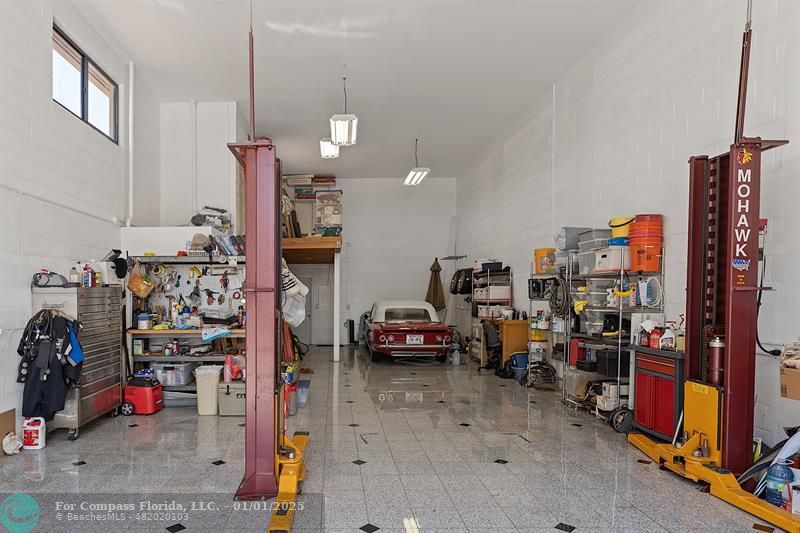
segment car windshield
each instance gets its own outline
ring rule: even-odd
[[[421,308],[387,308],[385,311],[385,321],[430,321],[431,319],[430,315],[427,309]]]

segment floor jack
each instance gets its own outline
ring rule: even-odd
[[[743,129],[751,37],[750,1],[743,39],[735,138],[728,152],[712,157],[701,155],[690,158],[689,226],[687,266],[687,312],[685,370],[682,428],[678,425],[673,443],[659,443],[642,433],[631,433],[627,439],[660,466],[691,480],[708,484],[712,495],[791,533],[800,533],[800,518],[757,497],[739,485],[736,477],[752,465],[757,313],[757,297],[762,288],[758,283],[760,177],[762,152],[785,144],[789,141],[743,137]],[[635,394],[646,394],[635,387]]]

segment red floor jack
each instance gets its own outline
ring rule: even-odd
[[[755,496],[738,484],[737,477],[753,464],[753,439],[755,388],[757,301],[761,288],[758,283],[761,152],[786,144],[787,140],[765,140],[743,136],[751,35],[750,8],[748,3],[748,18],[743,38],[735,137],[729,151],[713,157],[702,155],[690,157],[689,228],[688,235],[685,369],[683,378],[682,423],[678,422],[673,443],[658,443],[643,434],[630,434],[628,440],[661,466],[691,480],[708,483],[711,494],[764,520],[793,533],[800,533],[800,518]],[[646,400],[647,390],[636,386],[634,406]]]

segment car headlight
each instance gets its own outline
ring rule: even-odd
[[[452,339],[451,338],[449,335],[446,335],[444,338],[445,341],[448,342]]]
[[[381,335],[379,338],[380,343],[381,342],[385,342],[386,341],[386,337],[385,335]]]
[[[393,335],[389,335],[388,337],[388,341],[391,343],[393,343],[395,341],[395,337]]]
[[[441,342],[443,339],[441,335],[437,335],[436,337],[436,341],[438,342]]]

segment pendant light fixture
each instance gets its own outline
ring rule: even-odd
[[[320,139],[320,154],[323,159],[329,159],[338,158],[340,150],[339,146],[332,143],[329,137],[324,138]]]
[[[415,166],[409,173],[405,179],[404,185],[411,186],[415,186],[421,183],[424,178],[431,172],[431,169],[426,167],[419,167],[418,148],[418,139],[415,139]]]
[[[331,141],[333,145],[340,146],[351,146],[356,144],[358,119],[356,115],[347,113],[347,100],[346,77],[343,77],[344,107],[344,114],[333,114],[330,118]]]

